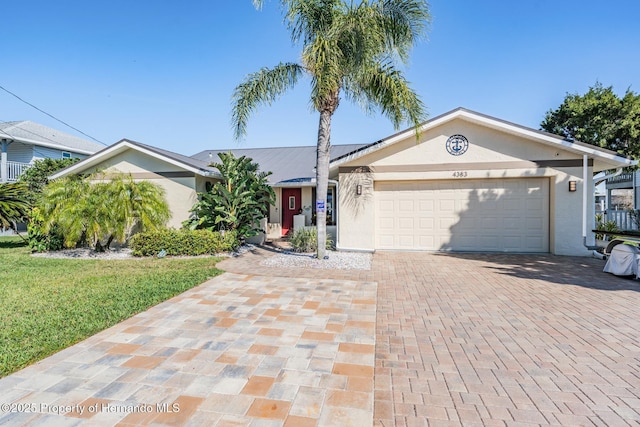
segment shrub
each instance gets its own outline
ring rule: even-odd
[[[68,167],[74,164],[80,160],[80,158],[71,158],[55,159],[48,158],[44,159],[38,159],[25,171],[19,176],[19,182],[23,183],[28,187],[27,200],[33,205],[37,204],[38,199],[42,193],[45,186],[48,182],[48,177],[58,171]]]
[[[42,214],[38,208],[33,208],[31,212],[30,219],[27,227],[29,247],[34,252],[39,252],[54,251],[62,249],[64,245],[64,239],[57,225],[52,225],[47,233],[45,230]]]
[[[315,252],[317,249],[317,229],[313,228],[303,228],[295,231],[290,240],[294,252]],[[326,248],[329,249],[332,247],[333,242],[327,238],[326,244]]]
[[[610,232],[621,232],[615,221],[611,220],[605,221],[605,220],[602,214],[596,214],[596,230]],[[596,239],[601,240],[610,240],[610,237],[604,234],[600,233],[596,233]]]
[[[157,256],[162,250],[166,255],[175,256],[193,256],[218,253],[231,251],[237,248],[239,244],[236,231],[214,232],[207,230],[170,230],[139,233],[133,236],[129,243],[131,249],[134,256]]]

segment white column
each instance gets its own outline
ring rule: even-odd
[[[7,153],[8,141],[5,139],[1,139],[1,148],[0,171],[0,183],[5,183],[8,181],[7,158]]]

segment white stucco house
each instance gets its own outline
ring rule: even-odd
[[[104,146],[31,121],[13,121],[9,122],[0,122],[0,183],[13,182],[17,181],[22,172],[28,168],[38,159],[51,158],[55,159],[64,158],[78,158],[83,159],[104,148]]]
[[[420,138],[416,139],[415,129],[411,128],[367,145],[332,145],[330,168],[330,193],[324,204],[328,214],[328,225],[339,250],[368,251],[387,250],[540,253],[585,256],[590,254],[589,244],[593,243],[594,209],[593,174],[600,171],[635,165],[635,161],[620,156],[613,152],[522,126],[459,107],[420,125]],[[229,151],[252,158],[264,170],[273,172],[270,183],[278,196],[269,213],[267,231],[272,238],[286,234],[293,224],[293,217],[302,209],[309,225],[316,210],[314,172],[316,147],[284,147],[257,149],[206,150],[188,157],[125,139],[51,177],[58,177],[97,170],[131,173],[134,179],[152,179],[164,186],[173,214],[171,226],[179,227],[197,198],[197,194],[220,177],[210,165],[220,151]]]

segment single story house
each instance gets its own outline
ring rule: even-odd
[[[276,197],[274,205],[270,206],[267,235],[271,238],[276,238],[287,234],[293,227],[294,216],[299,214],[301,209],[307,225],[315,224],[314,216],[315,212],[315,180],[316,146],[300,146],[296,147],[284,147],[222,150],[204,150],[191,157],[209,164],[220,161],[218,153],[232,151],[236,157],[245,156],[251,159],[260,166],[260,170],[273,172],[267,179],[274,190]],[[328,233],[335,243],[337,228],[336,206],[337,202],[336,196],[338,184],[335,180],[330,180],[326,204]],[[367,144],[349,144],[331,146],[331,158],[334,159],[362,148]]]
[[[620,156],[613,152],[515,124],[462,108],[458,108],[422,123],[418,140],[413,127],[368,145],[332,145],[330,168],[330,193],[325,205],[337,249],[358,251],[399,250],[507,252],[532,252],[565,255],[589,255],[587,243],[592,241],[594,194],[592,175],[599,171],[637,165],[635,161]],[[189,157],[130,141],[123,140],[87,159],[52,176],[54,178],[101,169],[131,173],[135,179],[153,179],[165,187],[173,216],[171,226],[179,226],[207,182],[215,182],[220,176],[209,164],[218,160],[216,150],[206,150]],[[276,203],[270,207],[268,233],[272,236],[284,235],[292,225],[292,217],[302,211],[310,224],[316,208],[314,190],[315,147],[284,147],[278,148],[222,150],[250,157],[259,164],[261,170],[274,172],[270,182],[277,194]]]
[[[50,180],[74,174],[89,174],[97,172],[130,174],[134,180],[149,180],[160,185],[164,190],[171,212],[171,217],[168,227],[180,228],[183,221],[189,218],[191,209],[197,200],[197,193],[206,191],[209,186],[220,180],[220,173],[208,163],[186,156],[144,144],[124,139],[73,165],[51,176]]]
[[[33,164],[36,160],[48,158],[56,159],[67,158],[78,158],[83,159],[104,148],[103,145],[77,137],[43,125],[29,121],[12,121],[10,122],[0,122],[0,183],[16,182],[21,174]]]

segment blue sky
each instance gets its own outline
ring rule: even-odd
[[[250,0],[131,1],[23,0],[3,3],[1,86],[108,145],[125,138],[190,155],[202,150],[241,147],[312,145],[316,144],[318,115],[309,109],[307,80],[273,105],[261,108],[249,123],[247,139],[234,141],[230,123],[231,93],[247,74],[283,61],[298,61],[299,48],[291,44],[277,0],[266,0],[262,11],[255,11]],[[416,47],[406,74],[433,117],[460,106],[537,129],[547,110],[558,107],[567,93],[585,93],[597,80],[621,94],[628,88],[640,93],[640,3],[636,0],[561,0],[497,1],[431,0],[432,21],[428,38]],[[332,144],[373,142],[396,132],[389,120],[379,115],[368,115],[344,99],[333,118]],[[0,90],[0,121],[32,120],[73,134],[77,133]]]

